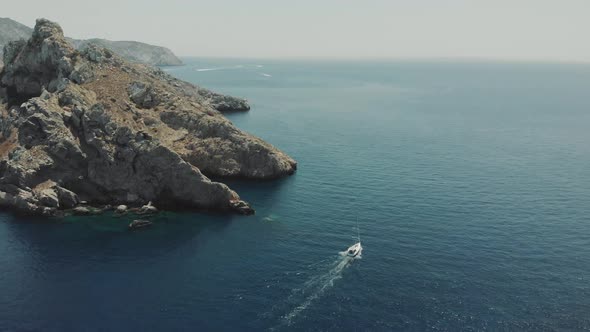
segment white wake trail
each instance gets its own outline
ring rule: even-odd
[[[214,71],[226,69],[223,67],[216,67],[214,68],[202,68],[194,69],[198,72],[201,72]]]
[[[359,256],[355,258],[347,256],[345,252],[340,253],[340,257],[330,264],[330,268],[327,272],[315,276],[306,281],[302,287],[294,291],[289,298],[290,302],[296,300],[297,305],[289,311],[286,315],[282,316],[281,324],[277,328],[287,325],[291,325],[291,323],[298,315],[309,307],[312,303],[323,295],[325,291],[333,286],[335,281],[342,277],[342,273],[350,264],[353,260],[361,258]]]

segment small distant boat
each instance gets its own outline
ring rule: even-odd
[[[346,256],[351,257],[356,257],[361,254],[363,248],[362,247],[360,237],[360,232],[358,224],[358,217],[357,220],[357,236],[358,242],[351,246],[346,250]]]
[[[347,249],[346,254],[349,257],[357,257],[362,251],[362,246],[360,242],[357,243],[351,246]]]

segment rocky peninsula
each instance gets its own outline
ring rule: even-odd
[[[152,202],[159,207],[227,210],[247,214],[254,210],[225,184],[210,180],[207,176],[259,179],[277,178],[295,173],[297,163],[288,155],[260,139],[236,128],[219,110],[238,108],[241,100],[217,94],[176,79],[157,68],[129,62],[111,51],[93,44],[79,51],[67,41],[59,24],[39,18],[30,39],[11,42],[4,47],[4,66],[0,72],[0,205],[21,212],[50,216],[81,210],[81,206],[128,205],[137,207]]]

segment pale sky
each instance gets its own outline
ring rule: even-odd
[[[296,57],[333,58],[469,58],[550,61],[590,61],[590,0],[289,0],[168,0],[164,1],[144,0],[2,0],[0,16],[12,18],[32,27],[36,17],[45,17],[60,23],[69,37],[80,38],[98,37],[114,40],[136,40],[168,47],[181,56],[261,57],[266,58]]]

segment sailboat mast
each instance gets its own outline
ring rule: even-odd
[[[358,221],[358,215],[356,219],[357,229],[357,234],[359,244],[361,242],[360,239],[360,231]]]

